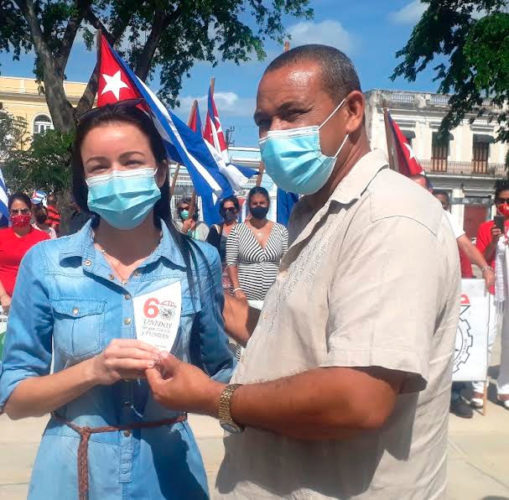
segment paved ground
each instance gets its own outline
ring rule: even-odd
[[[491,399],[486,416],[475,414],[473,420],[464,420],[451,415],[450,422],[449,451],[449,483],[448,496],[450,500],[509,500],[509,412],[494,403],[494,388],[492,384],[490,392]],[[25,498],[31,469],[40,436],[45,424],[46,418],[24,420],[13,422],[4,416],[0,416],[0,500],[20,500]],[[199,416],[192,416],[190,420],[204,458],[209,484],[213,484],[223,454],[222,433],[215,420]],[[496,377],[497,367],[492,367],[489,374]],[[494,357],[498,360],[497,352]]]

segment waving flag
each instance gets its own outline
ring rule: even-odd
[[[8,198],[7,191],[3,176],[1,169],[0,170],[0,219],[4,216],[7,220],[9,217],[8,202]]]
[[[156,126],[163,139],[168,155],[172,160],[185,166],[189,173],[198,196],[206,196],[216,200],[220,197],[233,194],[229,181],[220,171],[219,167],[200,134],[196,133],[169,110],[167,110],[155,95],[132,71],[108,43],[105,37],[101,35],[100,40],[99,69],[98,106],[109,104],[128,99],[143,98],[149,108]],[[207,215],[204,210],[204,218],[208,225],[213,222],[206,219]]]
[[[195,104],[192,109],[192,113],[189,122],[189,126],[193,131],[198,133],[202,136],[202,125],[200,116],[199,111],[198,103],[199,102],[195,101]]]
[[[221,155],[225,163],[229,162],[228,152],[227,144],[223,133],[219,116],[214,100],[212,87],[210,85],[208,95],[208,110],[206,118],[205,128],[203,134],[205,140],[214,147],[217,152]]]
[[[298,202],[299,198],[298,194],[287,192],[279,188],[277,190],[277,210],[276,219],[278,223],[288,226],[289,219],[294,206]]]
[[[386,115],[386,133],[388,137],[388,144],[392,146],[392,151],[388,152],[392,154],[396,164],[397,170],[404,175],[408,177],[424,173],[422,166],[419,163],[407,139],[401,131],[398,125],[392,118],[389,111],[385,111]]]
[[[254,174],[248,175],[241,169],[230,163],[227,144],[223,133],[219,116],[213,97],[213,88],[211,84],[208,94],[208,110],[205,123],[205,127],[203,131],[203,137],[218,165],[221,172],[229,181],[234,191],[240,190],[247,182],[247,178]]]

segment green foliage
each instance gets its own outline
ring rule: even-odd
[[[449,100],[450,109],[441,124],[440,133],[444,134],[461,123],[466,115],[472,123],[476,118],[485,114],[489,120],[498,121],[497,140],[509,142],[508,111],[507,106],[509,102],[509,17],[506,0],[422,0],[428,7],[415,27],[405,47],[395,54],[404,59],[395,69],[391,79],[401,76],[410,81],[415,81],[417,74],[422,71],[433,61],[438,59],[439,63],[433,68],[435,72],[435,80],[439,82],[438,93],[452,94]]]
[[[64,134],[55,130],[49,130],[35,136],[29,149],[25,150],[13,150],[4,163],[3,171],[7,187],[12,191],[20,190],[25,192],[29,192],[35,189],[42,189],[46,191],[59,193],[69,190],[71,177],[70,160],[72,139],[72,134]]]
[[[90,51],[94,48],[96,30],[101,29],[142,80],[159,71],[161,85],[159,96],[169,105],[176,105],[183,78],[197,61],[205,61],[215,65],[220,61],[232,61],[238,64],[254,57],[261,59],[265,56],[264,43],[268,38],[282,42],[285,32],[283,22],[285,16],[311,18],[312,12],[308,0],[175,0],[171,1],[151,0],[0,0],[0,51],[11,51],[15,60],[23,52],[34,50],[36,54],[34,72],[46,88],[55,84],[47,75],[56,75],[63,80],[70,51],[77,36],[81,36]],[[48,102],[55,126],[60,126],[56,118],[64,103],[53,104]],[[88,95],[84,106],[78,105],[78,115],[91,107],[93,99]],[[92,97],[96,90],[96,82],[92,87]],[[61,119],[68,122],[70,114]]]
[[[0,110],[0,162],[8,158],[11,153],[16,149],[23,148],[28,139],[27,124],[23,118],[13,116],[5,111]]]

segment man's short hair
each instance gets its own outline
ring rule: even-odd
[[[432,193],[434,197],[435,196],[444,196],[447,202],[447,204],[450,204],[450,197],[448,192],[444,190],[436,189],[434,189]]]
[[[325,90],[332,99],[339,103],[346,95],[355,90],[361,91],[359,78],[352,62],[344,53],[333,47],[317,44],[310,44],[296,47],[281,54],[277,57],[269,64],[264,73],[279,69],[290,65],[304,61],[316,62],[320,66],[322,78],[323,86]]]

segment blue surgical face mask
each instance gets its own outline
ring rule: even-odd
[[[185,209],[180,211],[180,216],[182,220],[187,220],[189,217],[189,211]]]
[[[285,191],[306,195],[316,193],[325,185],[333,170],[337,158],[348,138],[348,133],[344,138],[335,155],[331,157],[324,155],[321,150],[319,131],[341,107],[345,101],[344,98],[320,126],[312,126],[289,129],[285,130],[269,131],[266,137],[259,141],[261,156],[267,172],[276,184]]]
[[[88,208],[97,214],[109,224],[117,229],[126,230],[133,229],[143,222],[161,196],[159,188],[156,183],[154,177],[156,171],[152,168],[137,168],[139,169],[122,171],[116,170],[106,174],[99,175],[86,179],[88,190]]]

